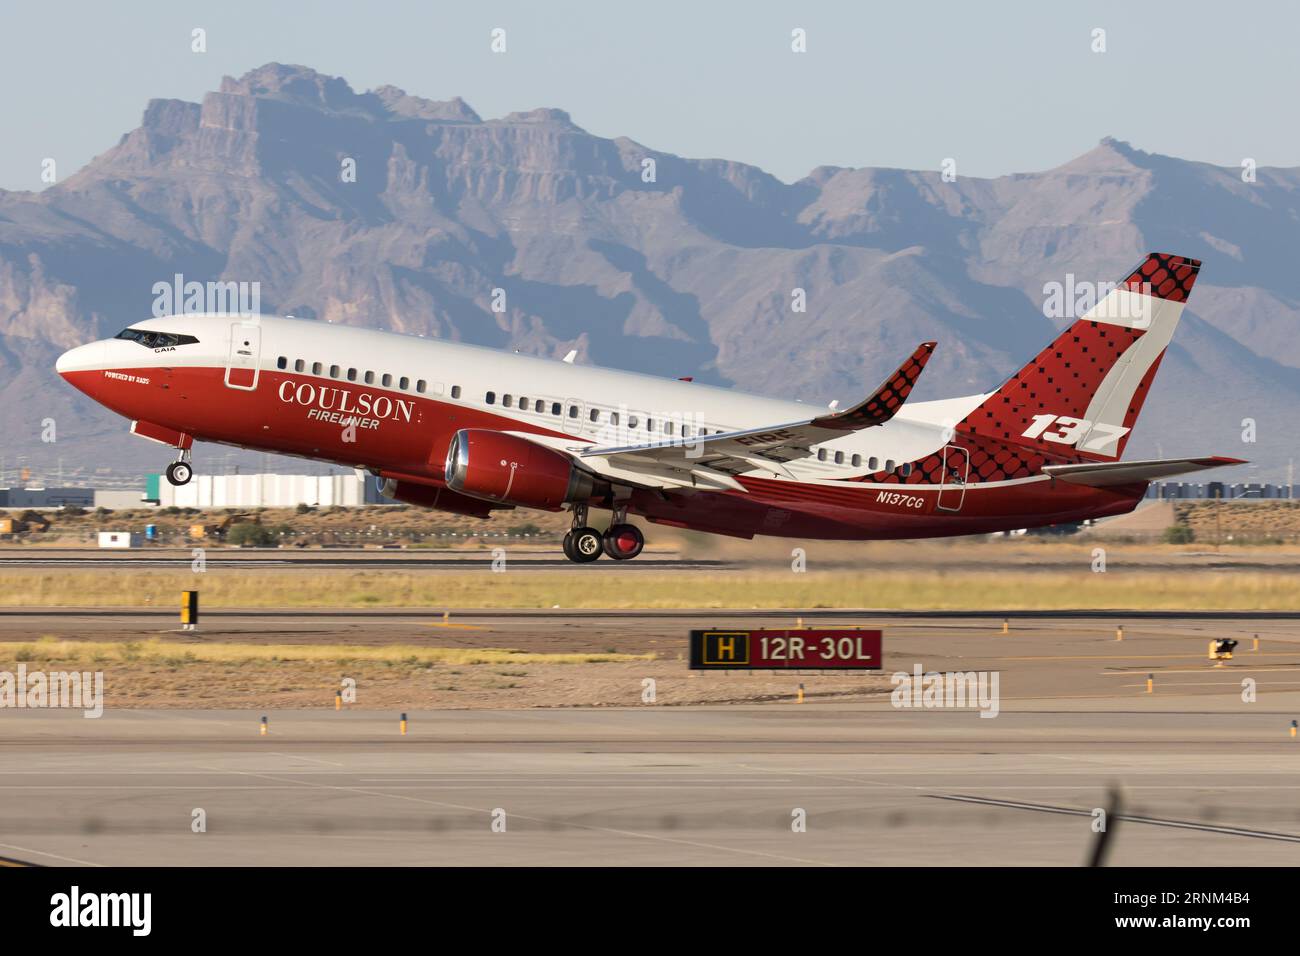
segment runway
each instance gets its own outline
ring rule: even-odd
[[[296,551],[291,549],[226,549],[206,547],[203,554],[214,569],[273,570],[281,569],[312,570],[342,569],[355,570],[452,570],[469,571],[490,569],[495,559],[491,550],[466,552],[451,550],[331,550]],[[192,559],[191,549],[165,549],[121,552],[86,550],[49,553],[31,549],[10,553],[0,552],[0,571],[24,569],[79,570],[151,569],[164,571],[188,566]],[[726,561],[645,555],[632,562],[601,561],[581,567],[586,571],[687,571],[735,569],[741,565]],[[551,551],[521,550],[503,540],[513,570],[550,570],[575,568],[575,564],[564,557],[558,547]],[[194,547],[204,547],[200,540]]]
[[[1250,610],[1223,610],[1059,609],[1014,611],[971,609],[933,610],[903,610],[888,608],[646,608],[455,608],[451,607],[334,609],[328,608],[203,608],[204,618],[219,618],[235,626],[264,619],[309,620],[323,624],[364,621],[424,622],[446,613],[458,619],[493,622],[506,621],[544,620],[558,623],[637,620],[690,621],[743,618],[754,621],[826,620],[856,620],[866,617],[891,620],[976,621],[1195,621],[1290,622],[1300,620],[1300,611]],[[82,607],[46,606],[0,607],[0,628],[20,626],[24,620],[90,618],[140,624],[178,616],[177,608],[92,606]]]
[[[603,664],[444,666],[403,671],[327,663],[317,672],[295,672],[291,665],[138,665],[106,656],[104,717],[87,720],[74,710],[0,709],[0,857],[44,865],[672,865],[1080,865],[1092,851],[1094,810],[1108,807],[1112,786],[1124,794],[1110,862],[1120,865],[1296,865],[1300,858],[1300,743],[1288,730],[1300,713],[1300,626],[1283,618],[1230,622],[1206,616],[1125,622],[1122,642],[1105,615],[1013,617],[1005,634],[999,619],[860,612],[456,611],[449,619],[418,611],[322,613],[235,611],[204,622],[198,635],[178,634],[171,613],[14,610],[0,615],[0,642],[53,632],[72,640],[215,642],[506,647],[545,652],[654,651],[653,660]],[[678,657],[691,626],[789,626],[802,621],[884,628],[885,672],[873,676],[697,674]],[[998,714],[894,706],[891,672],[984,671],[1000,676]],[[359,673],[364,711],[331,707],[340,673]],[[1220,668],[1206,660],[1207,642],[1223,635],[1242,640],[1234,659]],[[180,682],[174,711],[147,703],[162,682]],[[655,703],[638,705],[646,677],[657,683]],[[408,735],[399,735],[399,712],[409,716]]]
[[[411,712],[409,735],[400,737],[394,714],[296,712],[270,713],[270,735],[259,737],[255,712],[110,711],[97,722],[69,712],[13,711],[0,724],[0,855],[45,865],[584,865],[1079,865],[1092,849],[1092,810],[1108,806],[1107,787],[1122,784],[1125,803],[1113,843],[1113,864],[1294,865],[1300,858],[1299,746],[1280,730],[1297,698],[1250,710],[1224,702],[1167,698],[1112,711],[1084,702],[1062,707],[1013,706],[991,721],[971,712],[893,711],[886,702],[718,708],[626,708],[577,711]]]

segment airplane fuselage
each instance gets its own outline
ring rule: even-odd
[[[130,328],[140,336],[99,341],[71,350],[59,360],[58,372],[97,402],[135,422],[137,433],[184,448],[196,439],[364,468],[383,478],[439,490],[452,437],[464,428],[513,433],[556,449],[632,445],[671,437],[680,440],[807,419],[822,409],[695,383],[563,362],[450,342],[290,318],[180,315],[142,321]],[[634,474],[608,465],[596,471],[602,488],[615,488],[622,508],[658,523],[744,537],[756,534],[831,539],[907,538],[987,532],[1067,522],[1128,512],[1139,502],[1147,483],[1097,488],[1063,482],[1039,471],[1035,463],[1080,461],[1077,454],[1017,458],[1013,469],[986,439],[953,430],[989,397],[978,396],[905,404],[888,422],[818,444],[802,459],[737,475],[735,487],[649,487]],[[590,504],[612,506],[608,490]]]

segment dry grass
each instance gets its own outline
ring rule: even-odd
[[[826,571],[795,574],[788,571],[754,570],[707,574],[643,572],[632,578],[584,574],[582,570],[444,573],[412,571],[210,571],[205,574],[132,570],[60,571],[11,571],[0,575],[0,606],[136,607],[178,607],[181,590],[198,587],[205,608],[314,608],[421,607],[434,613],[443,608],[831,608],[1044,610],[1062,608],[1109,609],[1300,610],[1300,589],[1293,574],[1250,571],[1228,573],[1198,568],[1127,570],[1095,574],[1081,561],[1079,570],[1001,571]]]
[[[345,665],[364,663],[413,666],[435,664],[469,665],[486,664],[579,664],[654,660],[655,654],[585,653],[535,653],[497,648],[434,648],[411,645],[364,646],[358,645],[313,645],[221,643],[217,644],[190,644],[153,640],[116,642],[92,641],[71,641],[43,638],[37,642],[0,642],[0,660],[80,664],[149,663],[176,665],[193,663],[222,664],[305,662]]]

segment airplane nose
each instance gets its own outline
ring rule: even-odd
[[[55,368],[57,373],[66,377],[70,373],[89,370],[96,370],[103,367],[101,361],[104,349],[102,342],[94,342],[89,344],[76,347],[65,352],[57,359]]]

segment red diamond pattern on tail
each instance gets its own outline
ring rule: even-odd
[[[1149,294],[1157,298],[1179,302],[1187,301],[1201,265],[1201,261],[1176,255],[1151,253],[1118,287]]]

